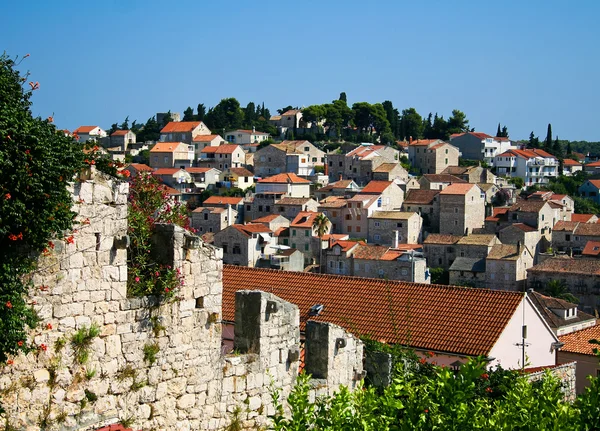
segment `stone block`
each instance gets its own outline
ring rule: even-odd
[[[193,394],[183,394],[177,401],[177,407],[180,409],[187,409],[192,407],[195,403],[195,395]]]

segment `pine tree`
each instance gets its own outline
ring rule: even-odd
[[[503,137],[501,129],[500,123],[498,123],[496,137]]]
[[[502,131],[502,132],[501,136],[505,138],[508,138],[509,137],[508,133],[507,126],[503,126]]]
[[[547,134],[544,145],[546,151],[550,152],[551,150],[552,152],[552,128],[550,122],[548,125]]]
[[[341,92],[339,97],[339,101],[340,100],[344,102],[347,103],[347,97],[345,92]]]
[[[559,142],[558,136],[557,135],[552,148],[554,156],[558,158],[559,159],[563,159],[563,154],[562,147]]]
[[[567,143],[566,154],[569,155],[573,154],[572,153],[572,149],[570,141],[568,142]]]

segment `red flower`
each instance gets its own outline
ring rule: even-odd
[[[12,360],[8,360],[7,363],[7,365],[13,365],[14,363],[14,361]]]
[[[30,150],[28,149],[26,150],[25,151],[26,154],[30,154]]]
[[[486,390],[486,391],[490,393],[493,392],[492,388],[491,387],[487,387]]]
[[[45,351],[47,350],[47,346],[45,344],[41,344],[40,347],[41,350]]]
[[[55,244],[51,241],[50,242],[49,240],[48,245],[51,249],[54,249],[55,248]]]
[[[427,409],[424,410],[425,413],[429,413],[429,410]]]
[[[140,278],[139,277],[135,277],[135,281],[139,283],[140,282]]]
[[[427,362],[425,358],[422,358],[418,361],[422,364],[425,364]]]
[[[11,199],[11,195],[10,193],[6,193],[5,195],[5,199],[7,200]]]
[[[490,376],[486,373],[483,373],[481,376],[482,379],[487,380],[489,377]]]
[[[170,292],[170,289],[169,288],[165,288],[165,292],[168,293]]]
[[[5,305],[6,305],[7,308],[12,309],[13,307],[12,303],[9,301],[7,301]]]
[[[15,241],[19,238],[14,234],[11,234],[7,237],[10,239],[8,240]]]
[[[22,340],[19,340],[17,343],[17,345],[20,347],[24,345],[22,344],[24,344]]]
[[[72,235],[66,238],[66,242],[70,244],[74,244],[74,239]]]
[[[156,277],[159,277],[160,275],[159,271],[156,271],[155,274]]]
[[[53,329],[53,327],[51,323],[47,323],[46,328],[46,329],[51,330]]]

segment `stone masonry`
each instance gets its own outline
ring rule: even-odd
[[[32,274],[30,298],[41,319],[40,325],[31,335],[34,351],[14,358],[0,370],[0,396],[7,413],[0,423],[18,429],[93,430],[129,419],[137,430],[218,430],[236,421],[245,429],[267,425],[267,415],[274,413],[269,387],[279,388],[283,397],[289,394],[298,373],[300,350],[299,314],[297,307],[270,294],[256,291],[241,291],[236,296],[235,355],[221,355],[222,265],[221,250],[205,244],[198,238],[175,226],[158,226],[153,242],[156,259],[181,270],[185,278],[175,300],[163,304],[153,297],[127,298],[127,206],[128,184],[97,174],[94,179],[75,183],[72,188],[77,227],[65,240],[53,240],[54,249],[39,259],[38,269]],[[352,387],[362,378],[362,343],[340,327],[324,323],[314,323],[320,329],[311,333],[312,323],[307,327],[306,372],[323,371],[315,382],[315,394],[334,391],[340,384]],[[72,341],[73,334],[84,331],[92,325],[98,325],[99,335],[91,338],[88,360],[81,363],[75,360],[76,346]],[[150,350],[155,350],[156,360],[151,362]]]

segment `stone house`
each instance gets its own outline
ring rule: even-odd
[[[397,183],[390,181],[380,181],[372,180],[358,193],[362,195],[378,196],[377,205],[378,210],[400,210],[404,199],[404,192]]]
[[[391,147],[381,145],[361,144],[360,146],[345,154],[341,154],[331,153],[327,154],[327,171],[330,182],[343,178],[353,180],[360,185],[364,185],[373,179],[373,171],[383,163],[397,163],[399,160],[399,151]]]
[[[475,258],[457,257],[453,262],[449,269],[449,284],[452,285],[463,286],[477,288],[486,288],[486,262],[485,258]]]
[[[518,199],[516,203],[509,207],[506,217],[506,223],[524,223],[535,228],[540,231],[541,235],[550,241],[552,238],[552,230],[557,222],[559,221],[556,209],[554,203],[537,199]]]
[[[320,213],[309,211],[303,211],[298,214],[289,225],[290,239],[290,243],[291,247],[300,250],[304,254],[305,264],[309,264],[312,262],[318,262],[320,258],[320,251],[319,246],[321,242],[313,226],[314,220]],[[331,230],[331,224],[329,224],[324,234],[329,234]]]
[[[275,203],[282,199],[287,194],[281,191],[279,192],[273,192],[255,193],[250,196],[246,196],[244,200],[245,207],[244,216],[244,221],[249,221],[267,215],[272,214],[275,208]]]
[[[477,258],[484,258],[488,256],[494,246],[501,244],[501,243],[497,236],[492,234],[469,234],[461,237],[456,243],[456,257]]]
[[[145,164],[136,163],[132,163],[128,165],[123,169],[130,172],[130,177],[133,178],[140,174],[140,173],[145,172],[149,173],[154,172],[152,168]]]
[[[559,221],[570,221],[573,213],[574,213],[574,199],[565,194],[556,194],[551,191],[538,191],[528,196],[526,200],[538,200],[547,201],[554,210],[555,214],[553,217],[555,223]]]
[[[462,179],[467,182],[475,184],[496,184],[497,177],[489,169],[478,166],[450,166],[441,173],[452,175]]]
[[[456,245],[462,237],[457,235],[440,234],[432,233],[427,236],[423,242],[423,249],[424,255],[428,263],[429,267],[438,267],[448,271],[454,261],[457,257],[457,249]]]
[[[98,141],[101,139],[106,137],[108,133],[98,126],[81,126],[74,130],[72,135],[76,138],[77,142]]]
[[[577,331],[597,325],[595,316],[584,312],[577,309],[577,304],[571,303],[562,299],[544,295],[529,288],[528,295],[542,316],[555,334],[559,337]]]
[[[227,142],[218,134],[209,134],[207,135],[197,135],[193,138],[192,143],[195,147],[196,154],[196,158],[200,158],[200,153],[204,148],[209,147],[217,147]]]
[[[371,243],[397,247],[398,244],[421,244],[421,232],[423,220],[421,216],[415,212],[389,211],[374,211],[368,218],[368,242]]]
[[[235,220],[235,224],[239,224],[243,223],[244,219],[244,197],[231,197],[213,196],[209,196],[202,204],[202,206],[227,208],[230,207],[235,211],[237,215]]]
[[[317,211],[322,213],[327,216],[331,223],[331,232],[337,234],[342,234],[344,216],[342,209],[346,207],[346,199],[339,197],[333,196],[323,200],[318,204]]]
[[[230,206],[226,208],[218,207],[197,207],[191,214],[191,226],[197,230],[198,235],[202,235],[206,233],[216,233],[235,223],[237,218],[237,211]]]
[[[538,254],[542,251],[542,242],[541,244],[542,236],[538,230],[524,223],[515,223],[510,225],[509,225],[499,231],[498,236],[502,244],[514,244],[521,243],[530,250],[534,257],[534,263],[537,263]]]
[[[311,197],[310,188],[311,182],[308,180],[300,177],[293,173],[282,173],[266,178],[260,179],[256,184],[256,193],[272,193],[270,192],[283,193],[288,197],[299,198]]]
[[[404,250],[394,249],[385,246],[371,245],[362,242],[344,241],[337,241],[327,250],[326,265],[326,273],[331,274],[339,274],[353,276],[373,278],[382,278],[412,282],[429,283],[430,279],[425,260],[420,252],[412,250]]]
[[[500,188],[494,184],[486,183],[478,183],[477,185],[479,186],[482,191],[483,192],[486,206],[488,206],[492,205],[497,195],[500,190]]]
[[[325,160],[325,153],[306,140],[299,140],[291,141],[287,140],[277,144],[272,144],[262,148],[257,151],[254,157],[255,174],[258,176],[268,176],[283,172],[291,172],[301,176],[311,176],[315,174],[315,166],[324,166]]]
[[[271,116],[269,120],[269,123],[278,128],[279,134],[284,134],[289,129],[297,129],[305,125],[302,121],[302,111],[299,109],[293,109],[283,112],[281,115]]]
[[[422,231],[433,232],[439,232],[440,201],[439,196],[439,190],[428,190],[412,189],[407,192],[402,207],[402,211],[411,212],[417,212],[423,219]]]
[[[183,142],[189,145],[193,145],[194,138],[199,135],[212,135],[210,130],[202,121],[180,122],[170,122],[160,130],[160,142]]]
[[[150,151],[150,158],[149,162],[151,168],[158,168],[189,167],[193,166],[194,160],[194,147],[182,142],[159,142],[154,145]]]
[[[222,175],[222,180],[227,186],[237,188],[244,190],[254,186],[254,174],[245,168],[235,167],[226,170]]]
[[[442,190],[451,184],[456,183],[466,183],[466,181],[459,178],[455,176],[446,174],[425,174],[419,179],[420,189],[423,190]]]
[[[459,152],[458,148],[439,139],[433,139],[429,140],[421,140],[411,141],[408,146],[408,155],[412,168],[420,174],[439,174],[445,169],[450,166],[458,166]]]
[[[343,180],[341,179],[321,188],[316,191],[316,196],[319,201],[331,196],[350,197],[361,191],[361,188],[352,180]]]
[[[208,146],[200,151],[200,157],[198,161],[199,166],[215,168],[223,171],[232,168],[237,168],[244,167],[246,162],[245,153],[241,146],[233,144],[224,144],[219,146]]]
[[[290,220],[296,218],[299,213],[308,211],[309,212],[316,212],[318,207],[318,202],[317,202],[311,198],[301,198],[283,197],[277,201],[274,208],[274,212],[283,216]]]
[[[288,228],[290,225],[290,221],[286,218],[280,215],[274,214],[270,214],[253,220],[252,221],[253,224],[261,223],[266,225],[272,232],[276,232],[278,230],[282,228]]]
[[[569,222],[562,222],[562,221],[555,224],[552,236],[552,248],[558,251],[573,252],[576,254],[581,253],[586,245],[590,241],[600,241],[600,224],[593,223]]]
[[[532,267],[534,263],[534,256],[528,248],[520,242],[516,244],[498,244],[493,246],[486,258],[486,288],[502,290],[514,290],[521,291],[525,290],[527,275],[527,269]]]
[[[266,225],[259,223],[254,224],[235,224],[227,227],[219,232],[215,233],[213,244],[223,250],[223,262],[227,264],[239,265],[253,267],[263,264],[268,265],[270,255],[276,253],[276,242],[273,237],[273,233]]]
[[[384,181],[398,181],[405,182],[409,180],[409,175],[405,168],[404,169],[399,161],[394,163],[382,163],[372,171],[373,180]]]
[[[439,232],[443,234],[464,235],[472,232],[476,229],[480,229],[484,227],[485,212],[485,203],[482,191],[476,184],[460,184],[456,183],[450,185],[443,190],[439,192],[440,206],[440,213]]]
[[[467,132],[463,133],[453,134],[450,138],[450,143],[458,148],[462,154],[462,158],[470,160],[478,160],[486,162],[489,166],[494,166],[494,160],[497,155],[503,153],[508,150],[514,148],[511,142],[508,138],[500,137],[493,137],[485,133],[479,132]]]
[[[117,130],[110,135],[110,147],[120,147],[121,151],[127,151],[129,144],[136,144],[136,134],[130,130]]]
[[[270,139],[270,135],[267,133],[257,131],[253,128],[252,130],[239,130],[229,131],[225,133],[225,140],[230,143],[240,145],[254,144],[258,144],[269,139]]]
[[[527,269],[527,287],[532,288],[538,291],[543,291],[547,286],[550,281],[555,280],[561,281],[566,287],[568,291],[578,298],[579,301],[578,306],[580,310],[590,314],[594,314],[600,310],[600,259],[579,257],[575,258],[567,256],[559,256],[547,259]]]
[[[579,194],[583,197],[587,198],[591,200],[597,204],[600,204],[600,180],[586,180],[578,189]]]
[[[278,248],[275,253],[270,255],[270,268],[285,271],[295,271],[300,272],[304,270],[304,256],[302,252],[293,248]]]
[[[590,382],[589,377],[597,377],[600,373],[600,365],[596,354],[594,350],[597,346],[589,343],[589,340],[596,339],[600,339],[600,325],[596,325],[591,327],[574,332],[565,335],[559,336],[559,341],[564,344],[557,353],[557,364],[569,363],[574,361],[577,363],[576,374],[576,391],[579,395],[584,392],[586,388],[590,386]]]

